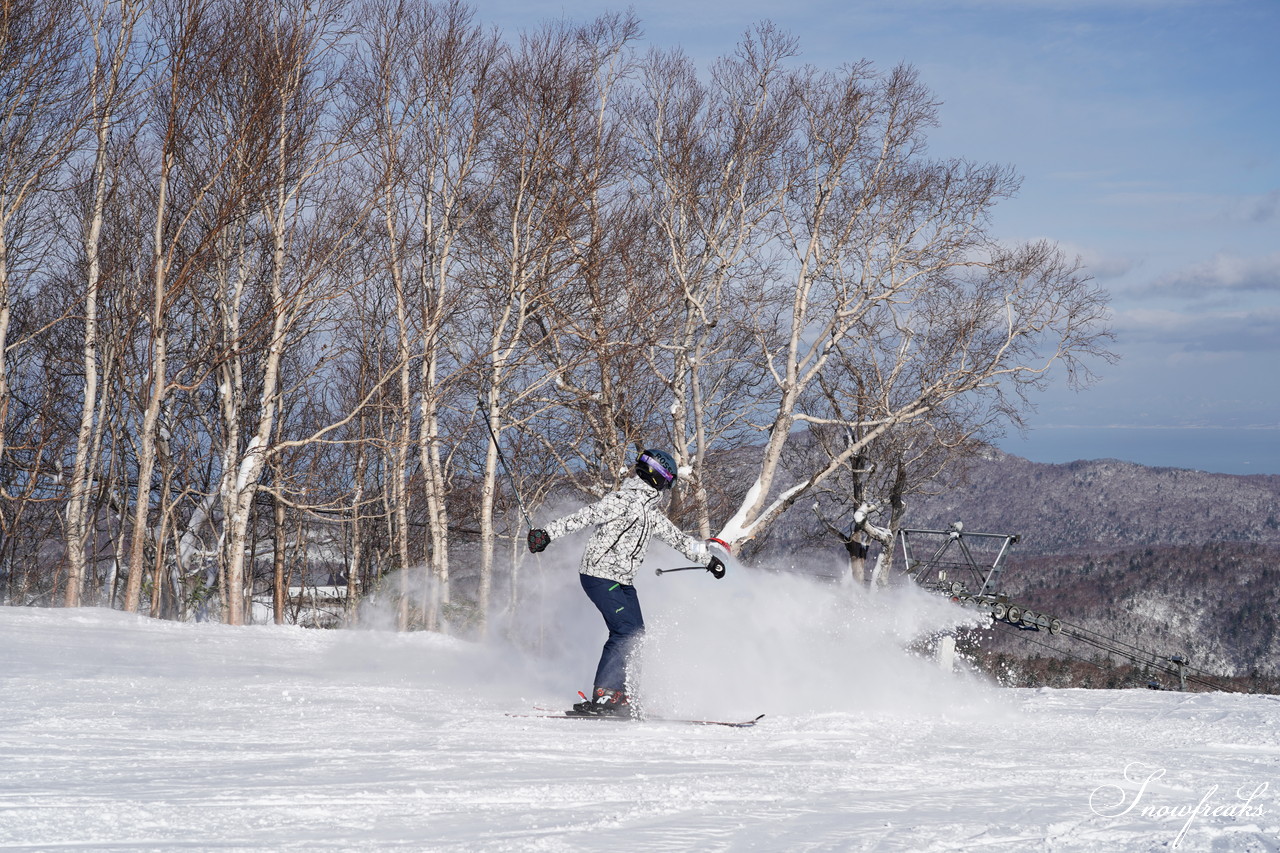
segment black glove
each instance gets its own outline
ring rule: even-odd
[[[710,562],[706,568],[716,579],[721,579],[725,576],[726,570],[725,564],[716,556],[712,556]]]
[[[528,534],[527,539],[529,549],[531,553],[538,553],[543,551],[551,543],[551,538],[547,532],[543,529],[531,529]]]

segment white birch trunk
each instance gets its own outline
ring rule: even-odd
[[[68,573],[65,606],[80,606],[86,572],[87,503],[96,466],[99,422],[96,417],[98,380],[98,303],[100,280],[100,245],[107,190],[107,161],[121,73],[132,34],[134,16],[131,3],[125,2],[121,9],[120,31],[106,73],[101,76],[97,55],[100,50],[101,19],[94,24],[95,63],[89,89],[91,100],[91,115],[96,115],[92,202],[84,242],[86,269],[83,352],[84,383],[69,498],[66,510],[66,538]]]
[[[226,348],[231,352],[218,368],[218,397],[223,428],[220,454],[221,472],[218,495],[222,507],[223,527],[221,532],[218,593],[224,619],[230,608],[226,570],[230,558],[229,541],[230,520],[235,516],[238,497],[236,485],[240,470],[241,419],[246,397],[241,335],[242,325],[243,299],[250,275],[247,245],[247,227],[241,224],[228,239],[233,241],[221,260],[221,277],[218,298],[222,303],[221,315]],[[243,224],[248,218],[248,204],[245,200],[239,207],[237,220]]]
[[[7,352],[7,333],[11,324],[10,289],[7,243],[3,222],[0,220],[0,455],[5,453],[5,438],[7,434],[7,417],[10,401],[9,378]]]
[[[430,551],[429,561],[430,573],[426,606],[427,630],[438,630],[442,627],[441,608],[451,601],[448,526],[445,477],[441,448],[438,399],[435,389],[437,378],[437,360],[433,349],[424,359],[419,442],[418,447],[421,466],[424,473],[424,500],[427,514]]]
[[[396,204],[390,184],[385,186],[384,223],[390,254],[389,261],[393,282],[397,331],[397,374],[399,389],[399,400],[395,418],[394,437],[391,447],[391,469],[389,473],[392,542],[399,571],[398,626],[403,631],[410,627],[413,567],[411,563],[408,528],[410,494],[408,486],[410,449],[412,445],[411,356],[410,351],[408,310],[404,276],[399,249],[399,229],[395,216]]]
[[[486,623],[491,595],[496,535],[494,513],[499,462],[497,445],[492,439],[487,446],[481,487],[480,520],[481,564],[479,589],[477,595],[477,610],[481,627]],[[495,437],[500,440],[502,432],[501,411],[499,393],[502,371],[499,362],[495,361],[489,373],[489,387],[482,416],[488,418]],[[495,334],[494,344],[498,344],[498,335]]]
[[[360,591],[360,582],[359,577],[363,555],[363,531],[362,518],[367,459],[365,449],[363,445],[357,449],[354,477],[354,487],[351,519],[348,528],[351,538],[351,547],[350,556],[347,566],[347,594],[345,602],[345,614],[347,627],[355,627],[358,623],[358,595]]]
[[[165,231],[168,214],[168,183],[173,160],[172,153],[163,153],[157,198],[153,250],[153,298],[150,335],[150,375],[138,446],[137,481],[128,563],[128,574],[124,610],[137,613],[140,605],[144,568],[144,550],[148,534],[147,526],[152,489],[151,480],[155,467],[157,425],[167,389],[167,341],[166,318],[167,291],[169,286],[167,261],[164,249]]]
[[[283,280],[286,260],[287,190],[282,184],[278,187],[274,208],[267,211],[267,223],[273,238],[272,270],[270,275],[271,333],[262,368],[262,388],[258,406],[259,414],[255,432],[240,462],[231,492],[232,514],[227,520],[227,568],[226,572],[227,622],[232,625],[244,625],[251,602],[251,590],[245,587],[253,581],[251,575],[246,577],[245,566],[252,506],[266,463],[279,403],[279,377],[288,325],[288,310],[283,294]]]

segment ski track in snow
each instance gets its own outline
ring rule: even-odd
[[[163,623],[110,611],[0,608],[0,850],[147,851],[190,850],[637,851],[1280,850],[1280,704],[1271,697],[1141,691],[1005,690],[935,671],[906,656],[857,690],[840,693],[837,707],[773,708],[764,693],[714,710],[721,720],[768,714],[754,729],[512,718],[536,705],[568,702],[539,659],[435,635]],[[1240,791],[1255,792],[1246,814],[1177,816],[1169,810],[1233,805]]]

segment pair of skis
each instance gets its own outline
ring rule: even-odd
[[[752,719],[739,721],[731,721],[696,719],[687,719],[647,716],[640,718],[622,716],[574,714],[567,712],[552,712],[548,709],[537,708],[536,711],[545,713],[509,714],[507,716],[519,718],[546,719],[607,720],[618,722],[647,722],[707,726],[719,726],[735,728],[751,728],[766,715],[762,714]]]

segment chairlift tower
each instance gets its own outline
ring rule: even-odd
[[[1053,635],[1062,632],[1062,621],[1035,612],[1011,602],[1000,586],[1005,562],[1012,548],[1021,538],[1016,534],[965,532],[962,522],[954,522],[947,530],[901,529],[899,534],[906,571],[924,588],[947,595],[962,606],[988,611],[996,621],[1004,621],[1024,630],[1046,630]],[[989,563],[980,563],[970,545],[980,543],[996,548],[996,553]],[[934,549],[929,556],[920,556],[914,547],[928,542]]]

